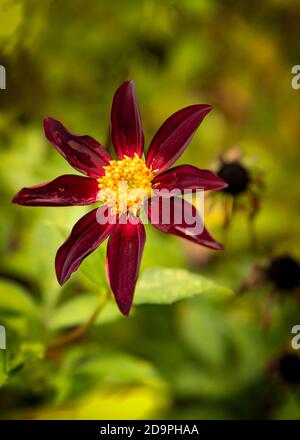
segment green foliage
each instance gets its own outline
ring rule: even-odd
[[[136,289],[135,300],[135,304],[171,304],[177,301],[190,298],[197,295],[206,295],[216,300],[229,297],[233,292],[228,289],[217,284],[197,274],[194,274],[183,269],[151,268],[143,272],[138,281]]]
[[[211,0],[142,0],[67,0],[59,4],[50,0],[0,0],[0,63],[7,71],[7,90],[0,90],[0,324],[6,327],[7,351],[0,350],[0,410],[1,418],[183,418],[287,419],[300,417],[299,388],[285,382],[276,369],[276,359],[285,350],[290,349],[291,328],[300,321],[297,293],[278,292],[278,297],[270,307],[271,283],[237,294],[238,290],[255,266],[267,263],[272,255],[285,252],[300,259],[299,212],[299,92],[290,88],[291,68],[299,54],[299,8],[296,0],[261,2],[228,2]],[[91,135],[109,148],[109,114],[113,92],[122,81],[133,78],[136,82],[147,147],[153,135],[167,116],[182,107],[197,103],[211,103],[215,108],[205,120],[179,162],[217,170],[219,154],[235,146],[241,147],[243,163],[250,169],[251,178],[264,181],[265,187],[254,188],[261,200],[261,209],[255,221],[256,247],[252,245],[247,214],[248,199],[242,195],[237,201],[238,208],[227,232],[223,234],[224,211],[222,194],[206,194],[205,224],[224,245],[225,252],[215,253],[147,227],[147,239],[135,295],[133,312],[128,319],[121,315],[108,288],[105,271],[106,243],[87,257],[63,288],[57,284],[54,266],[55,253],[69,234],[74,224],[90,207],[34,208],[11,205],[11,198],[20,188],[48,181],[59,175],[75,172],[43,136],[42,119],[48,115],[59,119],[74,133]],[[100,311],[91,328],[73,341],[71,336],[85,326],[99,306]],[[262,324],[266,311],[271,313],[267,330]]]
[[[29,296],[27,292],[19,286],[10,282],[4,280],[0,280],[0,308],[2,312],[14,314],[28,314],[31,316],[37,314],[37,308],[35,304]]]
[[[57,308],[54,313],[48,324],[49,328],[53,330],[76,326],[83,324],[89,320],[96,308],[99,302],[99,295],[91,293],[83,293],[78,297],[67,301]],[[110,323],[123,317],[122,316],[114,301],[111,300],[106,302],[101,310],[101,312],[95,322],[95,325]]]

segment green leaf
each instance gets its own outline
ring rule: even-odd
[[[160,386],[164,385],[164,381],[160,374],[154,365],[150,362],[135,356],[122,352],[101,351],[103,353],[95,352],[92,350],[83,352],[82,349],[75,349],[68,353],[63,367],[60,373],[70,378],[74,378],[77,380],[80,376],[82,380],[85,376],[89,379],[95,377],[98,383],[117,384],[141,384],[155,386]]]
[[[178,328],[186,346],[199,356],[200,359],[210,365],[210,367],[220,366],[226,358],[226,351],[228,348],[228,337],[226,333],[226,327],[223,316],[224,312],[207,301],[207,298],[201,297],[190,301],[190,302],[182,307],[181,312],[182,319],[178,322]],[[195,333],[198,335],[196,338]]]
[[[103,287],[106,290],[108,286],[106,277],[105,268],[105,264],[106,248],[104,243],[85,259],[82,263],[80,267],[80,272],[91,282],[99,288]]]
[[[54,330],[81,325],[89,320],[99,304],[99,294],[87,293],[70,300],[64,303],[55,310],[52,317],[49,321],[48,325],[50,329]],[[100,312],[98,317],[95,322],[96,325],[110,323],[122,317],[116,305],[113,301],[107,301]]]
[[[229,288],[223,287],[206,278],[183,269],[155,268],[151,268],[143,272],[137,284],[134,304],[171,304],[177,301],[192,297],[201,294],[206,295],[214,300],[226,299],[233,293]]]
[[[0,310],[5,312],[34,314],[37,312],[37,308],[34,302],[29,295],[25,290],[15,283],[8,281],[4,280],[0,280]]]
[[[20,3],[8,2],[4,0],[1,0],[0,3],[1,16],[0,21],[0,37],[8,37],[12,35],[16,30],[22,20],[23,12],[23,5]]]
[[[8,374],[6,370],[7,368],[7,351],[5,350],[0,350],[0,387],[1,387],[6,384],[6,383],[8,379]]]

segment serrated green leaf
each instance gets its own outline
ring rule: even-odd
[[[206,295],[215,300],[223,299],[228,297],[233,293],[230,289],[223,287],[208,279],[199,275],[183,269],[151,268],[143,272],[137,284],[134,303],[136,304],[171,304],[177,301],[190,298],[196,295],[202,294]]]

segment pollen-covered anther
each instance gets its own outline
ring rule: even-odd
[[[105,175],[98,179],[99,189],[101,190],[99,194],[100,200],[106,203],[112,208],[114,212],[118,214],[127,210],[132,211],[136,214],[141,207],[144,201],[151,196],[153,191],[152,182],[154,176],[152,170],[146,166],[145,162],[135,153],[133,159],[125,155],[123,160],[111,160],[107,166],[104,165]]]

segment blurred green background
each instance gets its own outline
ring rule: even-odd
[[[208,0],[66,0],[24,1],[0,0],[0,64],[6,67],[8,89],[0,91],[0,193],[1,197],[0,240],[0,322],[7,331],[7,350],[0,350],[0,418],[53,418],[89,419],[182,418],[187,419],[300,418],[300,394],[296,383],[292,384],[277,369],[276,359],[290,347],[292,325],[300,324],[299,307],[295,293],[281,291],[270,306],[273,283],[266,282],[239,295],[237,291],[256,265],[267,265],[272,256],[284,253],[299,259],[300,175],[299,171],[300,143],[299,105],[300,93],[291,87],[291,67],[299,62],[299,38],[300,4],[295,0],[276,0],[244,2]],[[255,220],[256,245],[250,240],[247,201],[242,195],[237,201],[238,208],[225,235],[222,226],[224,222],[224,195],[206,195],[206,225],[225,245],[225,252],[216,254],[147,227],[147,239],[133,312],[129,319],[122,317],[111,298],[104,297],[107,290],[104,270],[105,246],[101,247],[83,263],[81,268],[63,288],[57,284],[54,269],[55,253],[76,221],[90,208],[80,207],[52,208],[30,208],[11,205],[11,197],[22,187],[37,184],[74,171],[44,138],[41,120],[48,115],[60,120],[74,133],[91,135],[109,147],[109,119],[112,96],[119,84],[126,79],[135,79],[147,144],[166,117],[182,107],[196,103],[208,103],[214,106],[179,162],[217,170],[220,156],[238,146],[251,176],[259,175],[264,184],[258,191],[261,208]],[[91,329],[84,328],[100,301],[101,310]],[[268,327],[261,325],[267,310],[270,314]]]

